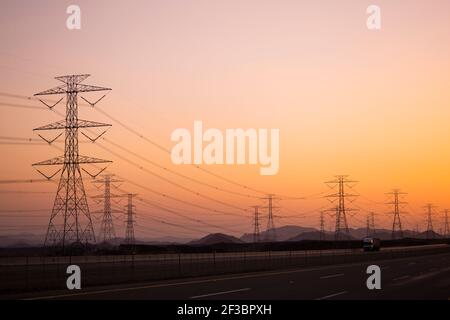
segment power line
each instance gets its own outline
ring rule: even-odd
[[[185,175],[177,172],[157,163],[130,150],[106,138],[102,137],[102,140],[107,142],[115,147],[120,149],[158,168],[171,173],[177,176],[192,182],[211,188],[215,190],[224,192],[244,197],[251,198],[258,198],[260,197],[240,192],[237,192],[220,187],[213,185]]]
[[[228,203],[211,197],[193,190],[182,185],[178,183],[164,177],[132,161],[101,145],[98,146],[117,157],[131,164],[141,170],[168,183],[181,189],[185,191],[206,199],[220,204],[238,210],[246,211],[248,210]]]
[[[175,215],[186,219],[196,223],[215,228],[216,229],[223,230],[227,230],[235,233],[239,233],[238,231],[222,226],[220,226],[205,222],[201,220],[190,217],[178,212],[164,207],[160,205],[144,199],[137,197],[137,201],[138,200],[147,204],[153,207],[161,210]]]
[[[0,184],[20,184],[35,183],[50,182],[50,180],[48,179],[17,179],[13,180],[0,180]]]
[[[104,115],[114,122],[128,131],[135,135],[154,146],[160,150],[167,153],[171,154],[171,151],[163,146],[148,138],[136,130],[132,128],[116,118],[110,115],[99,107],[94,110],[96,110]],[[216,178],[247,190],[262,194],[267,194],[267,192],[250,187],[244,184],[239,183],[228,178],[212,172],[197,165],[193,164],[191,165],[203,172],[208,174]],[[309,197],[314,197],[318,195],[325,193],[321,192],[305,197],[299,197],[276,195],[286,200],[303,200]],[[0,92],[0,95],[21,99],[31,100],[32,98],[15,94],[4,93]],[[201,182],[202,184],[211,186],[217,190],[227,192],[224,188],[218,188],[209,184]],[[231,191],[232,193],[242,195],[241,193]],[[107,141],[111,143],[110,139]],[[251,198],[255,196],[250,195]],[[179,175],[181,174],[175,173]]]

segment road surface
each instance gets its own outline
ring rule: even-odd
[[[67,291],[60,291],[29,295],[20,298],[43,299],[159,299],[185,299],[189,300],[204,299],[223,299],[227,300],[252,299],[272,300],[279,299],[389,299],[443,299],[448,300],[450,296],[450,253],[438,254],[372,262],[363,262],[338,265],[252,273],[216,276],[167,281],[130,285],[122,285],[92,288],[71,293]],[[382,286],[381,290],[368,290],[366,284],[367,277],[366,268],[371,264],[380,265]]]

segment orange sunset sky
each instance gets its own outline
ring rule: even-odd
[[[71,31],[66,28],[66,9],[73,1],[46,1],[2,0],[0,14],[0,137],[39,138],[31,129],[59,120],[61,116],[44,109],[23,108],[16,105],[42,106],[38,101],[15,98],[10,94],[26,97],[59,85],[54,76],[88,73],[93,75],[84,82],[113,89],[99,105],[101,109],[149,139],[169,149],[175,144],[170,139],[171,132],[178,128],[192,129],[194,120],[202,120],[206,128],[280,128],[280,170],[276,176],[260,176],[258,166],[202,166],[211,172],[264,192],[307,199],[277,201],[276,226],[291,224],[318,227],[320,210],[334,206],[320,196],[330,190],[324,182],[339,174],[346,174],[359,182],[350,192],[361,194],[350,207],[360,210],[348,219],[350,227],[364,227],[368,212],[375,211],[377,227],[392,227],[392,219],[385,194],[395,187],[407,192],[403,224],[405,229],[425,228],[425,203],[435,203],[434,227],[437,232],[442,226],[442,211],[450,206],[450,2],[446,0],[370,0],[269,1],[259,0],[227,1],[186,0],[76,1],[82,11],[82,29]],[[114,124],[104,137],[142,156],[136,157],[105,142],[80,144],[80,154],[113,160],[108,171],[135,183],[126,182],[120,187],[193,219],[188,219],[137,201],[137,237],[158,237],[166,235],[188,238],[219,231],[235,235],[252,231],[251,206],[264,205],[263,194],[247,190],[189,166],[173,166],[169,155],[90,107],[80,105],[79,118]],[[56,189],[55,183],[0,184],[0,234],[26,232],[45,233]],[[62,153],[47,145],[9,144],[13,140],[1,139],[0,180],[42,178],[30,165]],[[382,30],[373,32],[366,28],[366,8],[373,3],[381,7]],[[243,195],[222,192],[184,179],[144,161],[142,157],[190,177]],[[234,214],[225,215],[166,198],[139,187],[136,183],[190,203]],[[149,170],[212,199],[206,199],[149,174]],[[122,214],[116,214],[117,234],[122,237],[124,223]],[[100,193],[86,176],[85,185],[89,196]],[[143,167],[145,171],[100,147],[105,147]],[[326,229],[334,228],[333,217],[327,216]],[[169,226],[150,217],[187,227]],[[101,209],[99,205],[90,200],[91,211]],[[91,93],[85,96],[94,100],[102,95]],[[64,105],[55,108],[64,113]],[[63,138],[55,146],[63,147]]]

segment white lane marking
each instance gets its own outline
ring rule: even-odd
[[[348,293],[346,292],[348,291],[344,291],[340,292],[337,293],[333,294],[332,294],[316,299],[317,300],[323,300],[327,299],[341,295]]]
[[[242,288],[244,289],[240,289],[227,291],[213,293],[201,295],[190,297],[190,299],[194,299],[207,297],[221,295],[238,292],[248,291],[252,289],[250,288]]]
[[[340,274],[336,274],[324,276],[320,277],[320,279],[326,279],[338,277],[344,276],[344,274],[342,273],[338,273]]]
[[[409,275],[404,275],[406,276],[397,277],[399,278],[394,278],[393,281],[396,281],[406,279],[410,277]]]

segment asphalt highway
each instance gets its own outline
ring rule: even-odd
[[[127,285],[117,285],[83,289],[75,292],[58,291],[30,294],[19,298],[38,299],[85,299],[89,300],[106,299],[148,299],[152,300],[165,299],[201,300],[210,299],[238,300],[242,299],[273,300],[279,299],[296,300],[300,299],[309,300],[342,299],[443,299],[448,300],[450,296],[450,253],[414,257],[337,265],[240,274],[213,276]],[[369,290],[366,285],[366,281],[369,276],[365,271],[370,264],[375,264],[381,267],[381,290]]]

